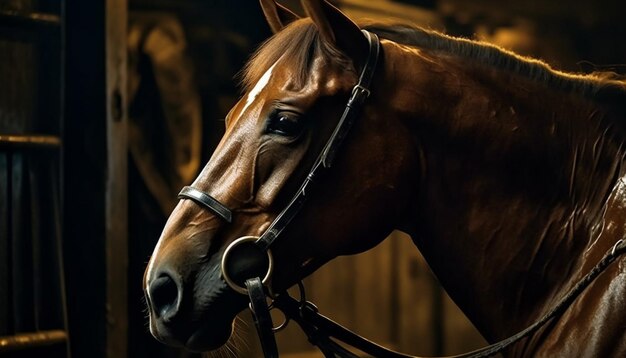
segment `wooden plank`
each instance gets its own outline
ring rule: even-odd
[[[16,135],[12,134],[8,135],[4,134],[0,134],[0,148],[57,148],[61,146],[61,141],[58,136],[44,135]]]
[[[30,175],[30,185],[32,189],[31,206],[33,249],[35,303],[37,330],[44,330],[65,329],[65,304],[63,300],[64,289],[62,283],[63,274],[61,260],[59,255],[61,242],[59,206],[58,195],[59,191],[58,162],[58,155],[50,155],[50,153],[38,153],[43,155],[33,158],[29,167]]]
[[[87,2],[68,2],[65,8],[66,32],[66,89],[64,107],[65,118],[63,138],[64,144],[64,192],[63,197],[66,282],[68,294],[68,310],[72,355],[95,357],[125,357],[127,353],[127,204],[126,87],[126,46],[127,0],[100,0]]]
[[[127,46],[126,42],[128,17],[128,7],[127,0],[106,0],[105,33],[106,102],[107,106],[106,124],[107,132],[107,173],[105,193],[106,237],[105,247],[106,251],[107,353],[108,357],[122,358],[127,356],[128,336],[128,311],[127,307],[128,293],[128,241],[127,162],[128,153],[127,144],[127,97],[126,93],[127,85],[126,71],[127,67]]]
[[[0,10],[0,22],[4,26],[11,26],[22,31],[29,28],[39,28],[47,30],[58,28],[60,25],[60,17],[55,14],[36,12],[13,11],[7,10]]]
[[[28,170],[23,155],[15,152],[12,156],[11,183],[12,190],[11,197],[11,225],[12,231],[11,235],[12,275],[13,313],[14,329],[16,333],[35,331],[34,303],[32,259],[32,240],[29,229],[30,221],[28,208],[29,204],[28,189],[25,179]]]
[[[398,294],[397,335],[398,350],[412,354],[429,355],[436,355],[436,336],[433,330],[434,323],[433,306],[434,305],[432,276],[426,263],[409,237],[403,234],[396,233],[395,263],[397,267],[397,290]]]
[[[9,334],[9,321],[10,291],[9,271],[10,267],[9,244],[9,220],[10,210],[9,203],[11,190],[9,180],[10,167],[8,161],[8,154],[0,152],[0,336]]]
[[[49,240],[50,244],[48,254],[50,266],[56,266],[57,270],[54,274],[56,274],[56,280],[53,279],[58,289],[58,293],[57,297],[53,297],[50,304],[59,309],[51,315],[50,326],[61,327],[67,332],[69,327],[68,322],[68,315],[65,278],[65,268],[63,256],[62,206],[61,202],[62,184],[62,179],[60,175],[60,159],[58,155],[55,161],[49,164],[49,175],[51,179],[47,184],[50,197],[51,212],[49,217],[50,223],[50,232],[55,239]],[[69,357],[70,348],[68,339],[65,346],[66,352],[66,357]],[[54,302],[56,298],[59,302]]]
[[[44,271],[47,272],[53,268],[42,269],[40,265],[42,254],[41,239],[42,241],[41,214],[41,208],[40,203],[41,199],[38,184],[38,178],[41,174],[37,167],[39,163],[43,158],[30,154],[27,157],[29,162],[26,181],[28,182],[29,192],[29,209],[27,214],[29,218],[29,234],[31,241],[31,259],[32,275],[31,279],[33,290],[33,304],[32,308],[35,322],[35,330],[41,330],[40,322],[42,307],[42,302],[45,302],[49,292],[42,290],[43,283],[45,282],[45,276]],[[49,240],[50,235],[45,238]],[[43,256],[47,255],[44,251]]]
[[[390,344],[392,340],[392,294],[392,274],[392,256],[393,244],[390,239],[386,239],[375,248],[353,257],[355,268],[355,275],[352,279],[355,291],[353,306],[355,310],[354,329],[361,335],[367,338],[383,344]]]
[[[68,338],[66,332],[62,330],[53,330],[49,331],[26,332],[10,336],[0,336],[0,353],[30,349],[37,347],[48,346],[66,342]],[[46,351],[46,356],[50,356],[51,350]],[[29,351],[30,354],[33,351]],[[24,358],[27,355],[23,355]]]
[[[33,38],[22,38],[14,32],[6,33],[0,32],[0,77],[3,83],[0,87],[0,125],[0,133],[22,133],[32,130],[38,106],[37,77],[38,77],[37,48]]]

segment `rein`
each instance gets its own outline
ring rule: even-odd
[[[274,334],[283,328],[292,320],[296,322],[307,336],[310,342],[319,348],[326,357],[355,358],[360,357],[336,342],[338,341],[375,357],[402,358],[415,358],[417,357],[396,352],[379,345],[360,336],[319,313],[317,307],[306,299],[303,284],[299,283],[300,299],[296,300],[286,292],[275,294],[267,287],[272,276],[274,265],[270,247],[302,208],[315,181],[319,177],[331,167],[336,153],[349,131],[370,93],[369,87],[376,68],[380,50],[380,43],[376,34],[362,30],[369,43],[369,53],[358,82],[353,88],[345,109],[336,127],[303,183],[288,204],[260,237],[246,236],[233,241],[224,252],[221,263],[222,276],[224,280],[234,291],[248,296],[257,331],[265,357],[274,358],[279,356]],[[514,335],[499,342],[471,352],[449,357],[447,358],[468,358],[489,357],[499,353],[511,345],[532,334],[554,318],[560,316],[599,275],[626,250],[626,239],[620,239],[605,255],[550,311],[530,326]],[[181,199],[190,199],[208,209],[228,223],[232,223],[232,213],[230,209],[208,194],[190,186],[185,186],[177,197]],[[277,327],[273,326],[270,310],[276,308],[284,313],[286,321]],[[269,306],[267,302],[269,296],[271,302]],[[232,260],[237,257],[238,261]]]
[[[284,313],[287,322],[291,320],[295,321],[307,336],[310,342],[321,350],[326,357],[355,358],[359,357],[334,341],[333,338],[374,357],[395,358],[418,358],[420,357],[400,353],[381,346],[353,332],[319,313],[316,306],[304,298],[303,285],[299,284],[302,297],[299,301],[285,293],[276,296],[268,310],[276,307]],[[561,315],[599,275],[603,272],[621,255],[626,251],[626,239],[620,239],[605,255],[573,288],[568,291],[550,311],[530,326],[514,335],[498,342],[471,352],[440,358],[480,358],[493,356],[534,333],[551,320]],[[285,323],[279,327],[271,330],[272,333],[283,328]],[[279,357],[276,355],[268,355],[268,352],[264,351],[265,357]],[[259,311],[253,311],[253,315],[258,316]]]

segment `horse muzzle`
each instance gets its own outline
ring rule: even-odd
[[[222,277],[220,265],[221,253],[216,253],[206,261],[198,262],[197,267],[190,272],[185,270],[177,270],[164,263],[156,267],[146,283],[145,294],[150,320],[150,331],[156,339],[167,345],[182,347],[192,351],[206,351],[218,348],[225,344],[230,337],[235,316],[246,307],[246,297],[236,292],[228,286]]]

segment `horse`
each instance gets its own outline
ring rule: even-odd
[[[243,96],[226,116],[226,131],[210,160],[190,187],[183,190],[148,263],[143,282],[153,336],[162,342],[196,351],[209,351],[221,347],[231,338],[234,317],[248,305],[247,288],[223,262],[229,260],[242,271],[259,271],[264,292],[283,292],[336,256],[358,254],[375,246],[396,229],[408,234],[448,293],[488,341],[494,342],[515,334],[550,312],[609,252],[613,262],[540,328],[505,349],[506,356],[626,356],[625,330],[626,286],[625,262],[621,257],[626,226],[626,185],[624,160],[626,132],[626,82],[610,75],[561,73],[541,61],[516,55],[493,45],[408,26],[368,24],[361,27],[325,0],[302,0],[307,16],[302,19],[272,0],[260,0],[264,15],[275,34],[254,54],[242,72]],[[261,245],[263,259],[237,260],[245,254],[227,254],[238,240]],[[339,129],[358,95],[359,113],[350,116],[350,132]],[[380,49],[375,65],[370,62],[374,36]],[[370,77],[366,87],[361,81],[366,71]],[[324,175],[313,175],[320,166]]]

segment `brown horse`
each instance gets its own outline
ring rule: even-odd
[[[409,234],[451,296],[490,342],[517,332],[540,317],[626,234],[626,189],[623,142],[626,137],[626,83],[608,77],[559,73],[541,62],[516,55],[493,46],[420,29],[395,26],[369,26],[368,30],[381,36],[381,53],[371,87],[371,94],[329,171],[317,183],[318,187],[272,248],[275,263],[270,288],[277,292],[287,288],[338,255],[358,254],[378,244],[395,228]],[[337,123],[368,54],[368,44],[358,26],[324,0],[302,1],[309,18],[300,19],[271,0],[262,0],[263,11],[276,34],[261,47],[245,68],[243,79],[245,94],[227,115],[225,136],[192,186],[208,194],[232,210],[232,223],[190,200],[181,200],[170,216],[146,271],[144,285],[149,306],[151,332],[159,341],[196,350],[210,350],[221,346],[230,338],[234,316],[246,307],[247,298],[231,289],[224,281],[219,264],[226,247],[240,236],[261,236],[299,188]],[[619,261],[608,268],[560,317],[507,351],[510,356],[574,356],[595,357],[626,356],[626,277],[624,262]]]

